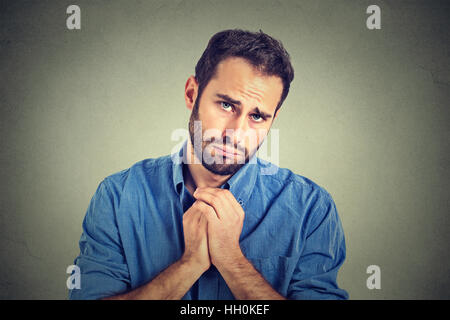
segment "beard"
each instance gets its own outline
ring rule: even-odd
[[[222,137],[212,137],[211,141],[204,141],[203,138],[205,137],[203,127],[194,125],[196,121],[202,121],[199,119],[198,106],[198,102],[201,98],[198,97],[193,108],[189,121],[189,132],[192,146],[193,146],[195,156],[200,160],[202,165],[208,170],[214,174],[225,176],[234,174],[235,173],[248,162],[251,156],[247,149],[247,148],[232,143],[232,139],[228,136]],[[206,161],[204,154],[205,155],[209,155],[212,150],[214,145],[223,146],[230,150],[236,150],[241,154],[243,154],[244,159],[239,161],[236,156],[231,159],[227,157],[216,154],[210,158],[214,161]],[[195,136],[201,136],[201,146],[195,144]],[[253,155],[258,150],[261,144],[260,143],[252,154]]]

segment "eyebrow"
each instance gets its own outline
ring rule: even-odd
[[[223,94],[217,93],[216,96],[221,99],[228,103],[238,106],[240,106],[243,104],[238,100],[236,100],[225,94]],[[268,113],[262,111],[257,107],[256,106],[253,110],[254,112],[258,114],[262,117],[266,119],[268,119],[272,118],[272,115]]]

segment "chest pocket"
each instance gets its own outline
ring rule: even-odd
[[[262,275],[271,285],[274,289],[282,295],[286,297],[289,284],[294,272],[294,270],[298,261],[298,257],[274,256],[264,258],[258,258],[246,257],[252,264]]]

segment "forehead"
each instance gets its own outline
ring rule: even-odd
[[[281,97],[283,86],[281,78],[277,76],[270,76],[264,75],[243,58],[231,57],[220,62],[217,66],[215,74],[208,85],[213,94],[218,92],[226,94],[233,98],[241,101],[244,103],[258,104],[269,109],[275,109]]]

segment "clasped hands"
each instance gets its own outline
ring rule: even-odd
[[[242,259],[244,256],[240,248],[239,240],[243,225],[245,213],[230,191],[226,189],[214,188],[204,187],[206,188],[197,188],[193,195],[196,200],[192,206],[183,214],[183,222],[185,249],[182,260],[192,262],[198,268],[204,271],[208,270],[212,263],[219,269]]]

